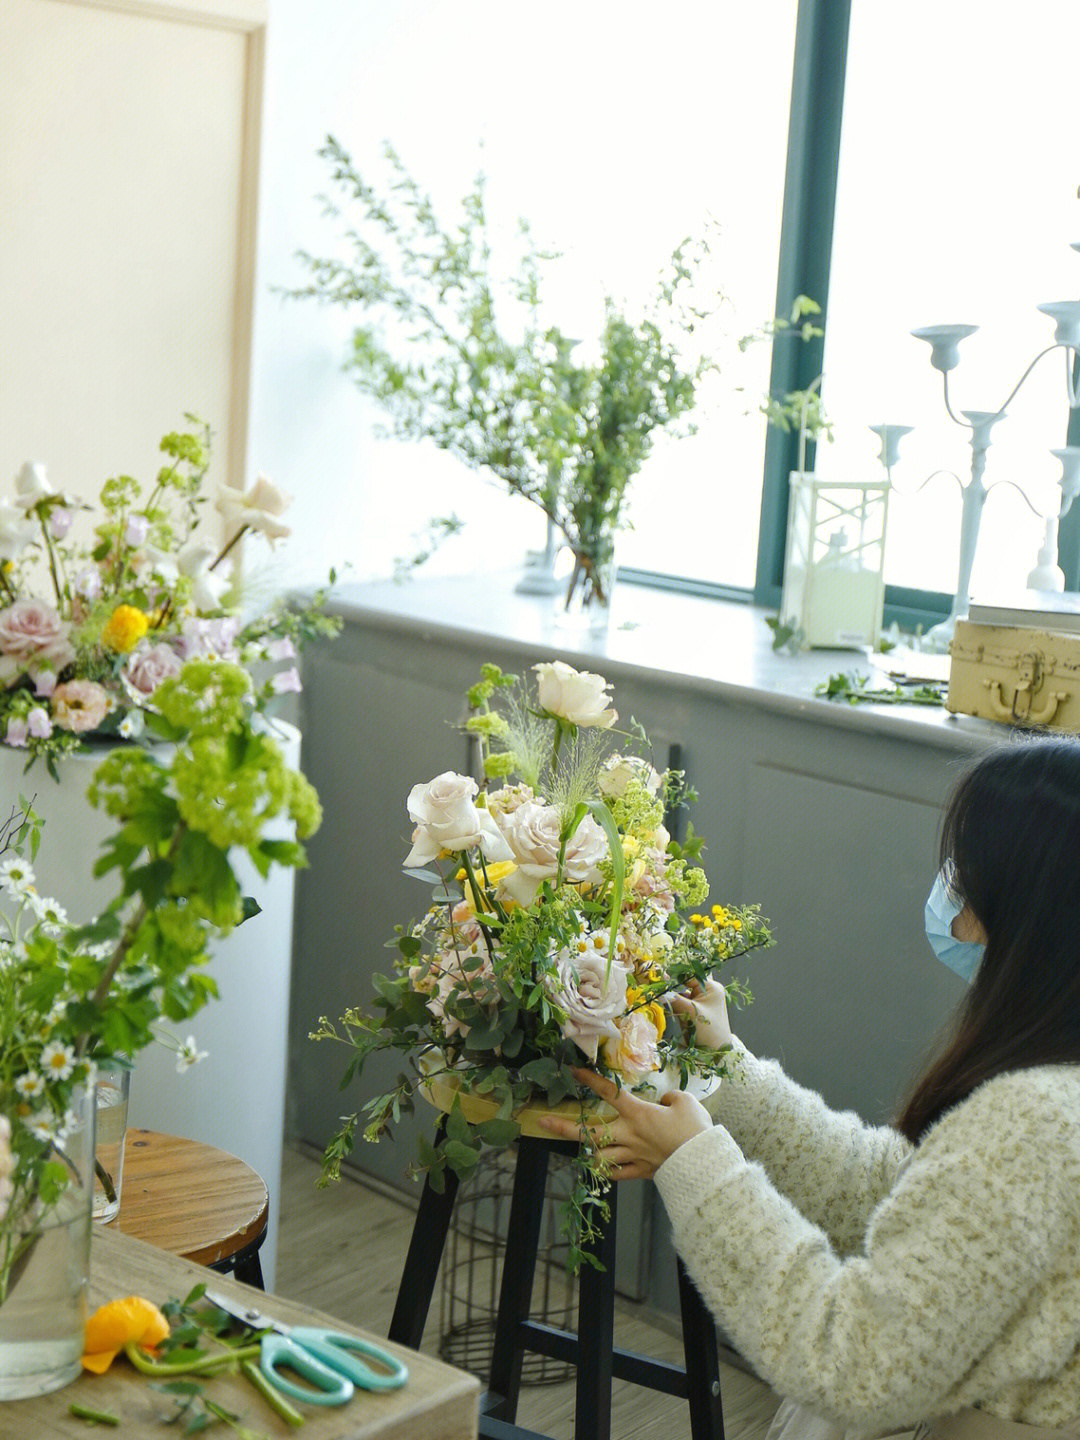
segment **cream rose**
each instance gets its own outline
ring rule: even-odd
[[[609,757],[602,768],[598,780],[598,786],[601,793],[607,797],[618,798],[624,794],[629,783],[633,780],[640,782],[650,794],[657,795],[661,784],[661,777],[651,764],[641,757],[629,755]]]
[[[530,904],[542,881],[557,876],[560,847],[561,815],[559,809],[533,800],[500,817],[499,823],[518,868],[501,882],[501,891],[521,904]],[[586,815],[566,844],[563,868],[563,878],[571,883],[596,883],[602,878],[597,865],[608,855],[607,836],[591,815]]]
[[[618,1018],[614,1023],[619,1038],[615,1041],[607,1040],[604,1045],[604,1057],[608,1065],[617,1071],[632,1084],[660,1068],[660,1059],[658,1046],[659,1034],[654,1020],[641,1009]]]
[[[618,1043],[620,1034],[614,1020],[626,1009],[626,992],[629,975],[627,968],[616,958],[609,965],[607,936],[598,934],[583,936],[576,946],[561,950],[556,958],[555,973],[545,983],[552,1000],[566,1016],[561,1026],[563,1035],[575,1043],[592,1062],[596,1061],[599,1042],[603,1039]]]
[[[412,833],[413,846],[404,862],[405,867],[423,866],[436,858],[442,851],[459,852],[480,846],[486,858],[493,861],[512,860],[513,856],[493,817],[473,803],[479,788],[475,779],[452,772],[445,772],[427,783],[414,786],[407,800],[408,812],[416,827]]]
[[[103,687],[92,681],[74,680],[56,686],[51,698],[54,722],[62,729],[78,734],[90,732],[99,727],[113,707],[113,701]]]
[[[51,606],[37,600],[19,600],[0,611],[0,682],[9,683],[22,673],[43,668],[59,670],[76,657],[69,639],[70,627]]]
[[[292,531],[278,519],[291,502],[292,497],[280,490],[264,475],[260,474],[253,485],[245,493],[229,488],[221,489],[215,507],[222,513],[229,527],[246,528],[260,532],[273,544],[275,540],[289,536]]]
[[[532,667],[538,677],[538,700],[542,709],[576,726],[610,728],[618,717],[616,710],[608,708],[610,697],[606,694],[610,684],[602,676],[589,672],[580,672],[563,661],[539,663]]]

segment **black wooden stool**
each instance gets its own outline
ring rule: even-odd
[[[678,1274],[686,1369],[614,1347],[614,1279],[617,1185],[609,1190],[610,1217],[591,1249],[604,1269],[581,1266],[577,1334],[528,1319],[540,1234],[548,1159],[552,1152],[575,1153],[575,1142],[522,1137],[517,1142],[518,1153],[494,1339],[489,1389],[481,1400],[479,1435],[494,1440],[548,1440],[515,1424],[523,1357],[528,1350],[577,1366],[575,1440],[610,1440],[612,1379],[618,1378],[689,1401],[692,1440],[724,1440],[715,1322],[678,1260]],[[457,1194],[458,1177],[444,1171],[446,1186],[441,1195],[425,1183],[389,1332],[389,1340],[419,1349]]]

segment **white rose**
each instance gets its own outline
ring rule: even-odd
[[[216,611],[222,608],[222,600],[231,583],[228,577],[212,572],[208,567],[216,556],[216,549],[193,540],[180,550],[177,557],[178,573],[192,580],[192,600],[198,612]]]
[[[279,518],[291,502],[292,497],[280,490],[265,475],[259,474],[253,486],[243,493],[231,488],[222,488],[215,506],[223,514],[230,529],[245,527],[263,533],[272,545],[276,539],[287,537],[291,532],[290,528],[281,523]]]
[[[485,857],[493,862],[513,859],[512,854],[492,816],[473,803],[479,787],[474,779],[452,772],[445,772],[427,783],[414,786],[409,795],[407,805],[410,817],[415,823],[412,848],[404,862],[405,867],[423,866],[436,858],[441,851],[460,852],[480,845]]]
[[[47,479],[44,465],[40,463],[26,462],[19,471],[15,481],[15,504],[24,511],[29,511],[42,500],[57,493]]]
[[[603,795],[614,798],[622,797],[631,780],[638,780],[653,796],[658,793],[661,783],[661,777],[651,764],[642,757],[630,755],[613,755],[606,761],[599,775],[598,786]]]
[[[606,693],[610,685],[602,676],[589,672],[580,672],[562,661],[542,663],[532,666],[538,677],[538,700],[542,709],[577,726],[610,728],[618,717],[616,710],[607,708],[610,698]]]
[[[620,1036],[614,1020],[626,1009],[626,991],[629,972],[618,959],[612,960],[609,967],[607,936],[598,933],[583,936],[576,946],[563,949],[556,958],[555,973],[545,983],[551,997],[566,1017],[562,1025],[562,1035],[574,1042],[592,1062],[596,1062],[598,1045],[602,1038],[618,1043]]]
[[[518,868],[500,882],[502,891],[520,904],[530,904],[542,881],[556,876],[561,842],[561,815],[558,808],[535,801],[528,801],[500,819],[501,828]],[[563,869],[564,879],[571,883],[596,883],[602,878],[597,865],[608,855],[607,836],[591,815],[586,815],[566,844]]]
[[[35,537],[37,530],[36,522],[28,518],[22,510],[4,498],[0,503],[0,561],[14,561]]]

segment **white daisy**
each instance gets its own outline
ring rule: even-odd
[[[50,1141],[56,1138],[57,1126],[56,1118],[51,1110],[45,1108],[25,1119],[24,1123],[36,1140],[43,1141]]]
[[[183,1073],[208,1056],[208,1052],[198,1050],[194,1035],[189,1035],[178,1051],[176,1066],[177,1073]]]
[[[41,1074],[36,1071],[30,1071],[16,1078],[15,1083],[15,1088],[19,1095],[26,1099],[36,1098],[44,1092],[45,1082]]]
[[[17,898],[24,898],[30,894],[35,883],[35,873],[28,863],[16,856],[0,862],[0,889]]]
[[[28,898],[35,914],[41,923],[42,928],[46,934],[55,936],[62,933],[68,924],[67,912],[55,899],[32,894]]]
[[[40,1061],[43,1071],[54,1079],[65,1080],[70,1077],[75,1064],[74,1048],[70,1045],[65,1045],[60,1042],[51,1042],[43,1047]]]

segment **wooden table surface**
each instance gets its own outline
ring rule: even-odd
[[[233,1155],[204,1143],[148,1130],[131,1129],[126,1137],[120,1211],[107,1227],[207,1266],[232,1257],[265,1232],[268,1215],[268,1188],[255,1170]]]
[[[160,1304],[172,1297],[182,1298],[196,1283],[204,1282],[290,1324],[318,1324],[359,1334],[400,1355],[409,1367],[409,1379],[401,1389],[380,1393],[358,1391],[345,1406],[330,1408],[298,1405],[306,1420],[301,1430],[293,1429],[270,1408],[244,1376],[221,1375],[204,1382],[206,1395],[240,1416],[261,1437],[301,1436],[308,1440],[476,1440],[481,1385],[475,1377],[295,1303],[259,1291],[114,1231],[111,1227],[94,1226],[91,1255],[90,1310],[110,1299],[138,1293]],[[163,1428],[162,1421],[176,1411],[173,1400],[153,1387],[159,1383],[141,1375],[120,1355],[105,1376],[84,1373],[72,1385],[31,1401],[0,1402],[0,1440],[87,1440],[87,1435],[119,1435],[125,1440],[157,1440],[177,1434],[177,1429]],[[69,1413],[72,1401],[121,1416],[121,1428],[91,1427]],[[233,1433],[215,1425],[213,1434]]]

